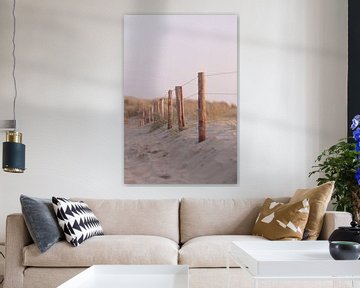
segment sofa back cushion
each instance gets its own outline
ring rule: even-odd
[[[139,199],[135,200],[125,199],[92,199],[76,198],[77,201],[81,200],[85,202],[93,212],[99,220],[105,235],[152,235],[165,237],[179,243],[179,222],[178,218],[179,208],[179,199]]]
[[[208,235],[247,235],[251,234],[254,224],[264,200],[265,199],[203,199],[185,198],[181,200],[180,211],[180,239],[182,244],[189,240],[196,237]],[[288,201],[288,197],[287,199],[281,199],[284,201]]]

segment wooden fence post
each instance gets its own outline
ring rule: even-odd
[[[146,124],[149,123],[148,119],[149,121],[148,116],[147,109],[144,109],[145,113],[144,111],[145,115],[145,122]]]
[[[150,115],[151,119],[151,122],[154,122],[154,113],[153,106],[150,106],[150,113],[151,117]]]
[[[167,117],[168,113],[168,95],[164,97],[164,118],[165,120],[168,116]]]
[[[181,107],[180,96],[181,86],[177,86],[175,87],[176,101],[176,109],[177,113],[178,127],[179,130],[182,130],[183,126],[182,127],[181,116]]]
[[[164,107],[164,98],[160,98],[160,119],[163,120],[164,118],[165,113],[163,112],[165,112]]]
[[[207,125],[206,104],[205,83],[205,76],[204,72],[199,72],[198,75],[198,130],[199,142],[206,140],[207,136]]]
[[[161,99],[158,99],[158,109],[159,113],[158,111],[159,116],[159,120],[163,119],[162,118],[162,112]]]
[[[153,114],[154,122],[157,121],[157,100],[155,100],[157,99],[153,100]]]
[[[160,116],[161,118],[160,113],[160,101],[158,98],[156,101],[157,110],[156,108],[157,112],[157,120],[160,120]]]
[[[168,106],[168,129],[171,129],[172,127],[172,116],[173,112],[172,105],[172,90],[168,90],[168,104],[167,102]]]
[[[184,109],[185,111],[184,104],[184,100],[182,91],[182,87],[180,85],[180,105],[181,109],[180,113],[181,115],[181,121],[183,129],[185,126],[185,118],[184,113],[185,115]]]

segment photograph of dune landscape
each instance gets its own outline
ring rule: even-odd
[[[124,184],[237,184],[237,120],[238,102],[237,15],[125,15],[124,21]]]

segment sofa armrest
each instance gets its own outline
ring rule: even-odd
[[[18,213],[9,215],[6,220],[6,241],[5,252],[6,256],[5,265],[5,273],[4,288],[23,288],[23,275],[25,268],[23,265],[23,248],[33,242],[25,224],[24,220],[23,215]]]
[[[347,212],[337,211],[326,211],[324,218],[324,220],[322,230],[320,234],[319,239],[323,240],[327,240],[330,236],[332,232],[340,226],[350,226],[350,222],[352,221],[352,216],[351,214]]]

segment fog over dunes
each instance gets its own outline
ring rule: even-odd
[[[164,96],[167,91],[196,77],[198,72],[204,72],[210,75],[223,72],[234,72],[236,73],[213,76],[207,78],[207,96],[209,100],[225,101],[229,103],[237,103],[237,69],[238,65],[237,53],[237,15],[126,15],[124,19],[124,95],[133,95],[140,98],[152,98]],[[197,91],[197,82],[193,81],[184,87],[184,96],[190,95]]]

